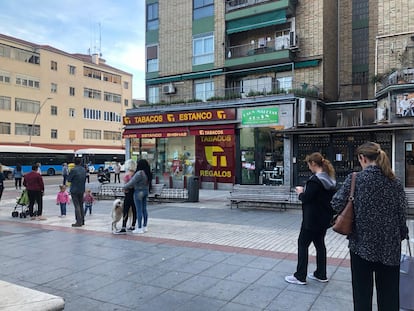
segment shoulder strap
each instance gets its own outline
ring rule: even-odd
[[[355,172],[353,172],[352,175],[351,183],[351,187],[349,196],[348,200],[353,201],[354,199],[355,183],[357,173]]]

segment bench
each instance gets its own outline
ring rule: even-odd
[[[405,191],[408,203],[408,208],[407,212],[408,216],[414,216],[414,188],[406,188]]]
[[[250,205],[269,207],[269,205],[274,206],[278,206],[282,209],[286,210],[288,204],[292,204],[293,205],[300,204],[300,202],[297,198],[296,194],[292,192],[290,187],[281,185],[282,186],[258,185],[241,185],[237,184],[233,186],[229,199],[231,209],[235,204],[238,209],[240,204],[244,203]]]

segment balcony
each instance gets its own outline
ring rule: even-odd
[[[403,68],[401,69],[392,69],[388,72],[381,74],[379,74],[372,78],[372,82],[377,85],[377,93],[382,93],[382,90],[386,89],[390,87],[398,87],[398,85],[404,85],[411,84],[414,89],[414,68]]]
[[[293,7],[297,2],[297,0],[245,0],[226,0],[226,13],[229,13],[238,10],[243,9],[261,4],[270,3],[274,3],[271,5],[276,5],[279,7]]]
[[[252,40],[251,43],[232,46],[228,47],[227,49],[225,64],[226,67],[235,69],[240,68],[246,68],[288,62],[292,61],[295,56],[294,49],[292,51],[289,36],[283,36],[275,39],[267,38],[262,38],[258,40]]]

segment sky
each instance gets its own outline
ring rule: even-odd
[[[0,0],[0,33],[37,44],[51,46],[69,53],[77,53],[86,54],[95,52],[102,53],[102,58],[106,60],[106,64],[126,72],[133,74],[133,99],[145,99],[145,0],[139,0],[14,0]]]

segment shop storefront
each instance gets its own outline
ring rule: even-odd
[[[211,109],[191,112],[187,111],[133,116],[124,117],[125,130],[123,136],[128,141],[127,145],[129,157],[133,159],[143,158],[148,160],[158,181],[172,187],[183,188],[186,182],[186,177],[197,176],[205,187],[218,187],[233,184],[235,179],[235,131],[236,113],[235,109]]]

